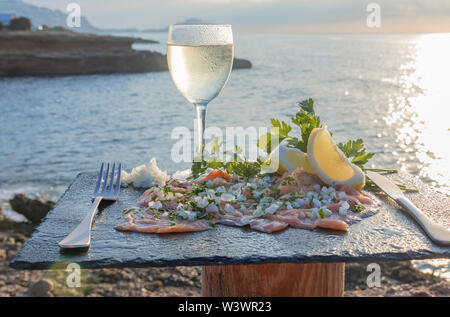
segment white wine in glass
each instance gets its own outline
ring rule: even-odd
[[[177,88],[180,92],[187,100],[195,105],[197,112],[198,130],[197,147],[198,155],[202,157],[205,140],[204,135],[207,104],[219,94],[225,85],[228,79],[232,68],[233,60],[233,41],[231,25],[171,25],[169,29],[169,36],[167,44],[167,56],[170,74]]]

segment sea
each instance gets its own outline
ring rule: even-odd
[[[297,102],[310,98],[314,99],[316,111],[332,132],[336,142],[359,138],[363,139],[367,150],[376,154],[369,163],[369,167],[398,169],[415,175],[445,195],[450,195],[450,34],[256,34],[235,32],[234,37],[235,56],[252,61],[252,68],[232,71],[229,81],[219,96],[208,105],[207,126],[214,126],[224,130],[228,127],[268,127],[272,117],[288,121],[298,110]],[[41,196],[47,199],[57,200],[78,173],[98,170],[101,161],[121,161],[127,170],[147,162],[154,156],[160,168],[171,173],[188,168],[189,162],[174,162],[171,158],[171,149],[177,141],[171,134],[176,127],[185,127],[194,132],[194,107],[185,100],[175,88],[168,72],[153,72],[140,74],[119,74],[53,77],[0,78],[0,200],[6,210],[6,200],[16,193]],[[134,49],[158,51],[165,54],[167,33],[117,34],[159,40],[160,44],[135,44]],[[450,264],[448,260],[414,261],[418,267],[450,279]],[[19,217],[10,211],[11,217]]]

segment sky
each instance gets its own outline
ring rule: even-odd
[[[68,4],[74,1],[80,5],[82,14],[95,26],[101,28],[161,28],[173,23],[181,22],[188,18],[199,18],[206,22],[231,24],[243,30],[267,32],[267,31],[280,32],[379,32],[450,32],[450,0],[380,0],[376,1],[350,0],[23,0],[27,3],[59,10],[65,12]],[[379,27],[368,27],[367,18],[373,11],[367,12],[367,6],[372,3],[378,4],[380,21]]]

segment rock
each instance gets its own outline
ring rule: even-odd
[[[126,37],[121,37],[62,31],[46,31],[44,32],[0,32],[0,77],[7,76],[52,76],[121,73],[141,73],[168,70],[166,56],[157,52],[132,50],[132,43],[155,43],[155,41]],[[251,62],[241,59],[234,59],[233,69],[244,68],[251,68]]]
[[[33,199],[26,196],[22,194],[16,194],[9,202],[13,210],[23,215],[33,223],[39,223],[40,221],[48,212],[55,204],[53,201],[46,201],[39,197]]]
[[[450,283],[448,282],[440,282],[429,287],[429,289],[434,295],[439,296],[450,296]]]
[[[26,223],[22,222],[17,222],[12,220],[1,214],[0,215],[0,231],[13,231],[14,233],[21,234],[24,236],[30,236],[31,234],[34,230],[36,226],[35,224]]]
[[[161,71],[167,69],[167,63],[163,54],[145,51],[136,51],[131,48],[133,43],[159,43],[155,41],[136,38],[81,33],[66,31],[46,31],[42,32],[0,32],[0,76],[51,76],[74,75],[96,74],[121,72],[138,73],[150,71]]]
[[[386,287],[390,286],[394,286],[398,284],[417,283],[420,281],[425,281],[430,284],[440,282],[442,279],[437,276],[424,273],[415,268],[410,261],[387,261],[383,262],[378,262],[381,270],[381,285]],[[367,283],[367,277],[369,273],[367,271],[367,266],[370,262],[363,262],[359,263],[347,263],[345,267],[345,291],[360,290],[364,290],[368,288]],[[386,291],[390,297],[389,292],[396,292],[395,288]]]
[[[446,281],[443,281],[433,285],[421,285],[421,283],[408,284],[404,284],[393,286],[367,289],[363,290],[359,290],[345,291],[345,297],[372,297],[376,296],[381,297],[420,297],[443,296],[447,297],[450,296],[449,286],[450,282]]]
[[[413,291],[411,292],[410,293],[410,294],[404,296],[413,297],[429,297],[433,295],[431,295],[426,291]]]
[[[29,52],[26,54],[20,54],[0,52],[0,76],[54,76],[77,75],[120,73],[142,73],[156,71],[163,71],[167,70],[167,63],[164,55],[156,52],[140,51],[135,51],[131,50],[123,51],[117,51],[93,52],[88,51],[66,52]]]
[[[31,297],[49,297],[53,296],[51,292],[53,289],[53,282],[47,279],[43,279],[31,285],[27,291],[24,295],[24,296]]]
[[[13,221],[1,214],[0,215],[0,230],[4,231],[14,229],[15,227],[16,222]]]
[[[158,280],[154,282],[152,286],[152,290],[155,290],[160,288],[163,287],[163,283],[160,281]]]
[[[11,234],[10,232],[10,237],[13,238],[16,244],[20,244],[24,243],[27,239],[28,238],[24,235],[18,232],[12,232]]]
[[[252,63],[250,61],[243,59],[239,59],[235,58],[233,64],[233,69],[239,69],[250,68],[252,67]]]

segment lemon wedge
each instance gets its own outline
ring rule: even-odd
[[[315,170],[312,167],[308,159],[308,155],[300,150],[295,148],[291,148],[281,144],[273,150],[269,156],[270,164],[271,169],[278,172],[281,175],[287,171],[291,171],[297,168],[301,167],[307,172],[314,174],[316,174]]]
[[[348,184],[352,186],[356,189],[362,189],[365,185],[365,176],[362,170],[356,165],[352,163],[336,145],[333,141],[327,128],[325,125],[320,128],[313,129],[309,137],[308,142],[307,151],[309,162],[321,180],[329,185]]]

